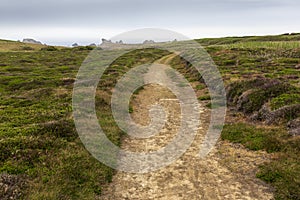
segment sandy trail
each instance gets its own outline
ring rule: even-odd
[[[252,199],[267,200],[273,198],[272,192],[268,186],[254,176],[258,165],[268,160],[266,152],[252,152],[245,149],[238,145],[234,145],[224,142],[219,142],[214,150],[204,159],[198,158],[199,149],[209,124],[210,115],[210,111],[203,107],[200,115],[201,125],[193,143],[186,153],[173,163],[166,167],[154,172],[143,174],[137,174],[121,172],[117,172],[112,181],[108,186],[101,197],[101,199],[118,200],[130,199],[135,200],[169,199],[175,200],[222,199]],[[149,122],[148,111],[151,105],[158,103],[163,106],[167,111],[167,117],[168,121],[159,134],[147,139],[137,139],[126,137],[122,143],[122,148],[128,150],[136,152],[147,152],[156,150],[164,146],[170,142],[177,132],[180,122],[180,106],[178,101],[175,97],[169,90],[158,85],[147,85],[136,97],[133,101],[133,111],[132,118],[138,123],[146,126]],[[157,63],[168,64],[174,55],[170,55],[160,59]],[[149,76],[157,76],[157,71],[149,69],[148,73],[145,75],[145,79]],[[167,76],[163,72],[159,76]]]

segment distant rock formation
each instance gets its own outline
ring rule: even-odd
[[[153,40],[146,40],[142,43],[145,44],[155,44],[155,41]]]
[[[122,40],[117,41],[115,42],[111,42],[113,41],[102,38],[102,44],[101,42],[100,46],[108,48],[118,48],[124,45],[125,45]]]
[[[29,38],[25,38],[24,40],[23,38],[23,43],[36,44],[43,44],[39,41],[37,41],[33,39]]]
[[[111,40],[109,40],[102,38],[102,45],[109,44],[113,44]]]
[[[80,46],[76,43],[72,44],[72,47],[76,47]]]
[[[122,40],[118,41],[116,41],[116,44],[124,44]]]
[[[98,46],[105,48],[112,49],[125,48],[129,47],[133,47],[141,45],[153,46],[159,43],[167,43],[165,42],[156,42],[153,40],[146,40],[141,43],[126,43],[122,41],[124,40],[119,40],[114,42],[114,41],[103,38],[101,39],[102,43]],[[178,41],[175,38],[174,42]],[[172,41],[167,41],[170,42]]]
[[[87,46],[93,47],[95,47],[98,46],[94,43],[93,43]]]

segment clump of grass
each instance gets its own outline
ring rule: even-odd
[[[200,84],[196,86],[197,91],[198,90],[202,90],[206,88],[206,85],[204,84]]]
[[[296,104],[300,104],[300,94],[298,93],[293,94],[293,93],[291,94],[283,94],[277,97],[272,99],[270,103],[271,109],[274,110],[281,108],[281,107]]]
[[[236,60],[223,60],[222,63],[223,66],[234,65],[236,64]]]
[[[79,46],[77,47],[73,47],[72,50],[75,51],[90,51],[96,48],[97,47],[89,46]]]
[[[203,101],[211,100],[211,99],[210,95],[204,95],[199,97],[198,96],[198,100]]]
[[[256,128],[255,126],[246,124],[244,123],[236,123],[238,124],[225,125],[223,129],[223,131],[221,137],[224,140],[228,140],[234,143],[240,143],[242,144],[246,147],[251,150],[265,150],[269,152],[274,152],[279,151],[284,147],[283,144],[280,139],[284,136],[282,130],[278,129],[274,129]]]
[[[24,46],[20,48],[22,49],[20,50],[31,51],[36,50],[32,47],[28,46]]]
[[[58,51],[58,49],[56,47],[52,46],[49,46],[41,48],[41,51]]]

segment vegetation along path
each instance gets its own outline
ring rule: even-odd
[[[273,199],[272,190],[263,182],[255,177],[259,165],[269,160],[268,154],[263,151],[249,151],[240,145],[232,144],[223,141],[219,141],[214,150],[204,159],[198,158],[199,147],[209,125],[210,113],[210,109],[203,106],[200,113],[201,125],[191,147],[178,160],[166,167],[154,172],[142,174],[127,173],[118,171],[113,178],[112,182],[108,185],[100,199],[116,199],[114,200],[132,199],[200,199]],[[158,85],[153,84],[144,86],[144,87],[132,101],[133,110],[132,117],[136,123],[147,125],[149,122],[148,111],[151,105],[158,103],[163,106],[167,112],[167,122],[161,132],[147,139],[138,139],[125,137],[122,143],[122,148],[128,150],[136,152],[147,152],[156,150],[168,144],[177,132],[180,122],[180,105],[174,94],[167,89]],[[158,75],[167,77],[163,69],[155,69],[155,65],[146,73],[145,78]],[[157,61],[160,64],[169,64],[174,55],[168,55]]]

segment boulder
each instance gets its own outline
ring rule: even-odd
[[[300,118],[296,118],[298,119],[295,119],[291,121],[287,124],[288,133],[293,136],[299,136],[300,134]]]

